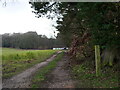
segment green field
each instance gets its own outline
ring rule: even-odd
[[[30,67],[36,64],[45,60],[51,56],[52,55],[56,53],[58,51],[54,50],[26,50],[16,49],[6,48],[2,48],[2,55],[0,57],[2,57],[2,68],[3,76],[2,74],[3,79],[9,78],[10,77]]]

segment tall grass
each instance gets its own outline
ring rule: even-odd
[[[43,55],[43,58],[45,54],[48,55],[53,52],[53,53],[56,51],[50,50],[26,50],[12,49],[7,48],[9,49],[5,48],[3,48],[2,51],[2,60],[14,60],[27,59],[36,59],[41,56]]]
[[[48,58],[56,52],[58,51],[52,50],[23,50],[15,49],[3,48],[2,53],[2,61],[3,71],[2,69],[3,73],[3,79],[8,78],[28,68],[47,59]]]

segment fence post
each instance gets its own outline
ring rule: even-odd
[[[100,58],[100,46],[99,45],[95,45],[95,62],[96,66],[95,64],[96,68],[96,76],[99,76],[101,73],[101,65],[100,61],[101,63]]]

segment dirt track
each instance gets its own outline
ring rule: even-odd
[[[50,73],[49,74],[48,76],[47,74],[47,81],[45,81],[42,83],[43,84],[39,86],[42,88],[75,88],[75,85],[76,81],[73,81],[71,78],[68,67],[65,66],[68,65],[68,57],[65,55],[62,60],[59,61],[56,68]]]
[[[35,73],[37,71],[41,69],[39,68],[43,68],[41,67],[45,66],[55,58],[58,53],[60,53],[60,50],[59,52],[51,57],[45,61],[35,65],[35,66],[32,67],[28,69],[17,75],[16,75],[9,79],[3,81],[3,86],[2,84],[3,88],[30,88],[31,81],[32,77]]]

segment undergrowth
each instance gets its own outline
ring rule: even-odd
[[[118,65],[116,65],[113,67],[106,67],[102,68],[102,72],[100,76],[98,77],[96,77],[95,70],[94,61],[86,61],[82,63],[83,64],[73,66],[72,69],[72,73],[74,77],[74,79],[78,80],[78,82],[76,86],[78,88],[117,88],[119,87],[119,83],[118,78],[119,80],[118,75],[119,77],[118,72],[117,68],[118,69],[119,68]]]

